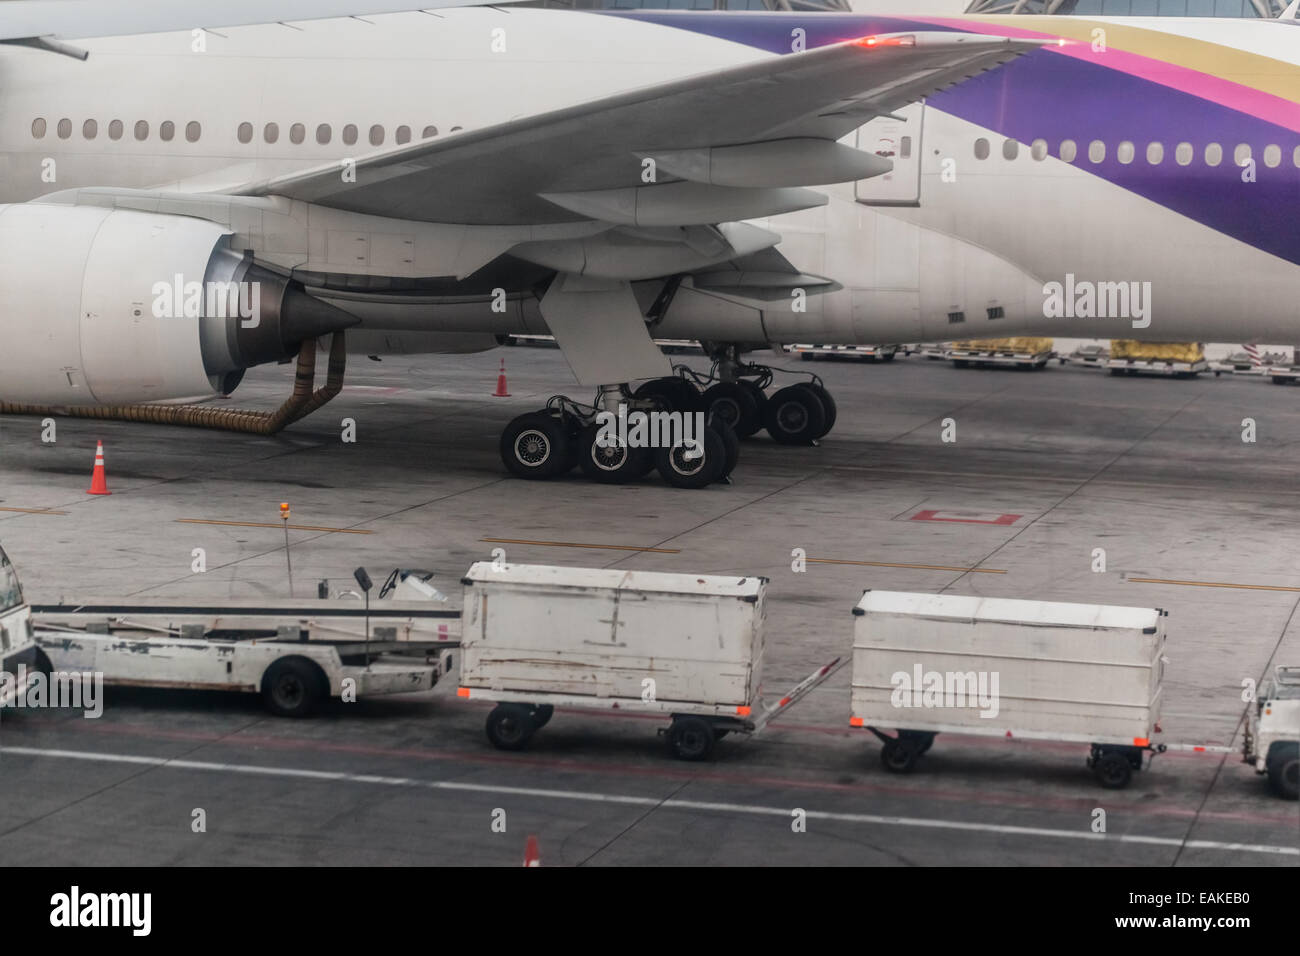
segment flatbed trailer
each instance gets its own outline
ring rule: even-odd
[[[428,690],[452,668],[459,635],[459,613],[417,601],[385,601],[367,609],[355,601],[326,599],[313,602],[228,600],[209,604],[170,600],[93,599],[73,605],[33,605],[34,640],[55,671],[102,673],[104,685],[173,688],[259,693],[273,714],[300,718],[313,712],[326,697],[361,697]]]
[[[755,576],[678,574],[530,565],[498,566],[485,562],[474,564],[466,575],[459,698],[496,702],[485,724],[489,741],[500,750],[521,750],[552,717],[556,705],[665,714],[671,726],[660,729],[677,759],[697,761],[710,758],[716,742],[731,733],[754,734],[841,667],[840,657],[819,668],[777,700],[766,705],[758,698],[764,651],[764,601],[767,579]]]
[[[1300,365],[1291,365],[1287,366],[1275,366],[1269,367],[1261,374],[1266,374],[1273,384],[1282,385],[1295,384],[1300,381]]]
[[[907,354],[899,344],[883,345],[833,345],[795,344],[788,347],[789,351],[800,356],[800,360],[809,361],[822,359],[833,360],[837,359],[871,361],[892,361],[898,353]]]
[[[970,349],[948,348],[944,354],[944,358],[952,362],[955,368],[1004,366],[1032,369],[1042,369],[1047,365],[1053,354],[1051,349],[1031,352],[987,349]]]
[[[1185,361],[1169,359],[1136,359],[1111,357],[1105,364],[1111,375],[1144,375],[1183,378],[1193,378],[1209,369],[1208,363],[1203,359],[1192,361]]]

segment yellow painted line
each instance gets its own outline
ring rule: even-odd
[[[671,549],[622,545],[581,543],[485,537],[479,540],[485,543],[495,543],[567,548],[626,551],[651,553],[674,554],[681,553],[680,549]]]
[[[69,513],[64,511],[45,509],[32,509],[12,507],[0,507],[0,511],[17,513],[30,514],[55,515],[66,515]]]
[[[1007,570],[967,567],[927,565],[923,564],[892,563],[867,561],[859,561],[810,557],[805,560],[810,563],[874,567],[929,570],[972,573],[1006,574]]]
[[[1289,592],[1300,592],[1300,587],[1245,584],[1238,583],[1193,581],[1151,578],[1130,578],[1125,579],[1132,583],[1140,583],[1219,588],[1257,590]]]
[[[174,520],[178,523],[185,523],[205,525],[262,528],[282,528],[282,522],[269,522],[265,523],[251,522],[226,521],[205,519],[183,518]],[[315,526],[307,526],[291,524],[287,526],[291,530],[337,533],[362,534],[366,535],[376,533],[372,530],[360,529],[350,529]]]

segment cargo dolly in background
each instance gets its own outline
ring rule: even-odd
[[[1037,370],[1046,367],[1053,354],[1053,338],[1013,337],[1013,338],[954,341],[944,352],[944,358],[951,361],[955,368],[1001,366]]]
[[[1111,375],[1149,375],[1180,378],[1194,378],[1210,368],[1205,359],[1204,343],[1176,343],[1144,342],[1132,340],[1111,340],[1110,355],[1106,365]]]
[[[822,666],[769,706],[759,700],[764,651],[764,607],[767,579],[755,576],[678,574],[479,562],[465,576],[459,697],[498,703],[487,717],[486,736],[500,750],[520,750],[551,719],[555,705],[667,714],[672,721],[665,732],[672,755],[684,760],[707,760],[717,741],[730,733],[753,734],[831,676],[842,664],[840,657]]]

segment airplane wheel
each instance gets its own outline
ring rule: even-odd
[[[720,477],[726,461],[725,439],[714,428],[706,427],[703,434],[702,448],[689,449],[683,443],[669,448],[656,448],[654,454],[656,466],[664,480],[673,487],[697,489],[705,487]]]
[[[837,407],[829,391],[822,385],[812,382],[800,383],[800,386],[812,391],[820,400],[825,410],[826,421],[822,431],[814,437],[819,439],[829,433],[833,428],[837,420]]]
[[[725,421],[738,435],[751,435],[762,426],[759,405],[751,391],[739,382],[717,382],[702,393],[706,411]]]
[[[709,427],[716,432],[723,438],[725,451],[724,464],[717,480],[722,481],[731,475],[738,463],[740,451],[739,439],[734,429],[721,419],[715,417],[709,420]]]
[[[765,412],[765,424],[769,433],[774,440],[782,444],[809,444],[825,431],[826,410],[817,394],[810,389],[797,385],[781,388],[769,399]]]
[[[583,429],[576,443],[579,450],[579,465],[585,477],[600,483],[619,484],[637,480],[646,474],[646,461],[653,465],[649,449],[622,445],[602,446],[596,442],[601,427],[593,423]]]
[[[753,430],[748,432],[742,431],[737,432],[738,437],[742,439],[748,438],[763,428],[765,410],[768,401],[768,397],[761,387],[755,381],[748,379],[739,379],[738,384],[748,390],[754,398],[757,412]]]
[[[572,467],[571,440],[565,425],[557,418],[546,412],[534,412],[519,416],[507,425],[500,439],[499,450],[503,463],[513,475],[527,479],[545,479],[554,477],[567,471]]]

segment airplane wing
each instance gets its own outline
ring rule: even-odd
[[[861,153],[834,142],[864,123],[1037,48],[1041,42],[956,33],[922,32],[864,38],[704,73],[509,122],[358,157],[346,176],[335,163],[249,185],[239,195],[279,195],[350,211],[405,219],[466,224],[533,224],[595,219],[632,227],[665,228],[758,218],[821,204],[825,197],[799,186],[866,178]],[[646,159],[657,160],[658,178],[646,185]]]

